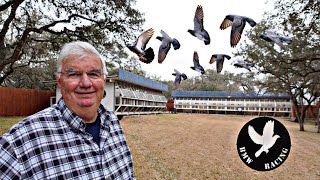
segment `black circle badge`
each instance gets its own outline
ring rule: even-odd
[[[258,117],[248,122],[244,125],[239,133],[237,141],[237,147],[238,153],[242,161],[249,167],[255,170],[262,171],[269,171],[274,169],[280,166],[287,158],[289,154],[291,146],[291,142],[289,134],[287,130],[283,124],[276,120],[272,118],[268,117]]]

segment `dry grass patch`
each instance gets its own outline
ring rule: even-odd
[[[20,121],[24,118],[26,117],[0,117],[0,136],[10,129],[12,126]]]
[[[320,134],[316,132],[314,125],[306,124],[305,127],[306,132],[299,131],[299,125],[295,123],[278,118],[287,128],[291,137],[292,145],[291,151],[288,158],[283,165],[272,171],[266,172],[261,172],[253,170],[248,167],[243,163],[238,155],[236,145],[237,137],[240,130],[245,123],[254,118],[253,116],[232,116],[212,115],[190,114],[163,114],[161,115],[146,115],[125,117],[121,122],[125,132],[130,148],[133,152],[135,173],[137,179],[240,179],[320,179]]]

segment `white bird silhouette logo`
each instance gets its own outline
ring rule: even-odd
[[[262,145],[262,147],[255,153],[255,157],[259,157],[260,156],[262,152],[268,153],[270,148],[274,145],[277,139],[281,137],[278,135],[274,135],[274,121],[269,120],[265,125],[263,130],[263,134],[261,135],[257,133],[251,125],[249,125],[248,129],[248,133],[253,142],[257,144]]]

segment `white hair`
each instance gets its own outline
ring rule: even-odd
[[[62,63],[63,65],[64,60],[73,55],[77,55],[81,57],[82,56],[88,54],[94,54],[98,56],[101,61],[104,75],[104,77],[105,79],[107,75],[106,64],[99,52],[90,44],[86,42],[79,41],[75,41],[75,42],[66,43],[62,48],[60,52],[59,56],[57,60],[57,72],[61,72],[62,68]]]

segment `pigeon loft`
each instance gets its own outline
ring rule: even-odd
[[[252,94],[246,94],[242,92],[213,91],[172,91],[171,95],[174,100],[174,106],[177,112],[192,113],[219,114],[247,115],[258,116],[269,116],[288,117],[292,116],[291,113],[291,104],[290,97],[286,94],[266,94],[262,95]]]

